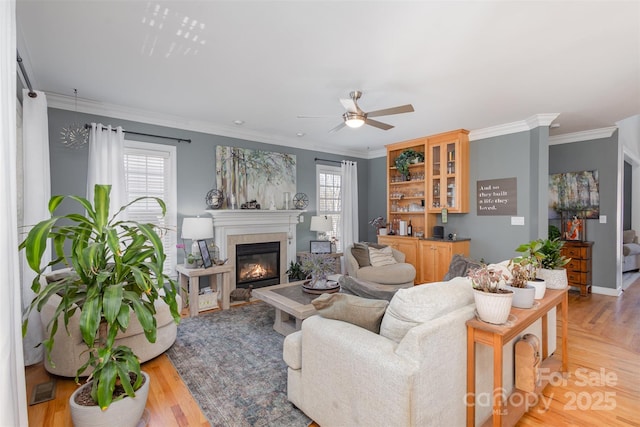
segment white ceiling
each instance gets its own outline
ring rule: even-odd
[[[475,130],[521,121],[540,113],[559,113],[552,136],[613,126],[617,121],[640,113],[640,1],[415,1],[411,2],[381,1],[48,1],[17,0],[18,46],[34,88],[47,92],[50,106],[73,109],[73,89],[78,88],[78,110],[273,143],[338,153],[358,153],[365,157],[391,143],[460,128]],[[396,127],[386,132],[369,126],[327,133],[340,122],[344,110],[339,101],[356,88],[365,92],[359,103],[364,112],[411,103],[416,112],[376,118]],[[298,115],[325,115],[330,117],[301,120]]]

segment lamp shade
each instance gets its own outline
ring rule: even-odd
[[[312,216],[310,224],[310,231],[323,232],[328,232],[333,230],[333,226],[332,221],[328,216],[324,215],[320,216]]]
[[[203,218],[198,217],[194,218],[183,218],[181,238],[186,239],[197,240],[210,239],[214,237],[213,230],[213,218]]]

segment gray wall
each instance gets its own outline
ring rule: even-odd
[[[454,233],[461,237],[471,237],[470,256],[476,259],[483,259],[487,262],[498,262],[516,256],[515,248],[521,244],[545,235],[539,236],[540,223],[543,223],[546,231],[546,220],[540,217],[538,202],[540,182],[539,177],[541,164],[539,151],[548,145],[548,138],[539,132],[522,132],[472,141],[470,145],[470,212],[466,214],[448,214],[448,224],[441,224],[438,214],[438,224],[445,226],[445,234]],[[477,216],[477,181],[514,177],[517,181],[517,215],[525,218],[525,226],[511,226],[511,216]],[[542,172],[546,175],[546,166]]]
[[[386,172],[387,168],[386,157],[382,157],[369,160],[368,191],[367,189],[368,207],[369,216],[367,220],[365,233],[361,233],[362,240],[373,242],[377,241],[376,230],[373,226],[369,225],[368,221],[379,216],[381,216],[388,221],[386,209],[387,187],[387,177]]]
[[[177,146],[177,176],[178,226],[185,216],[194,216],[203,214],[206,208],[205,195],[211,189],[216,187],[215,170],[215,154],[216,146],[223,145],[247,148],[257,148],[277,152],[284,152],[296,155],[297,163],[297,192],[305,192],[309,197],[310,203],[304,216],[304,222],[297,225],[297,250],[308,250],[310,241],[316,234],[309,231],[310,217],[316,213],[316,188],[315,175],[316,157],[331,160],[350,160],[358,162],[360,236],[366,236],[368,224],[368,200],[370,173],[369,160],[256,142],[118,119],[51,108],[48,110],[49,120],[52,194],[70,194],[85,195],[88,158],[88,150],[86,146],[79,149],[68,149],[60,144],[60,132],[63,127],[76,122],[81,124],[94,122],[116,126],[122,126],[126,130],[145,133],[191,139],[192,144],[135,135],[126,138],[147,142]],[[68,211],[75,209],[69,205]],[[178,252],[180,263],[182,254]]]
[[[598,219],[587,220],[587,240],[594,242],[592,257],[593,278],[592,282],[593,286],[615,289],[618,268],[616,260],[616,240],[617,234],[616,219],[618,215],[617,195],[618,191],[618,174],[623,172],[618,170],[618,135],[616,131],[610,138],[550,146],[549,174],[587,170],[599,170],[600,215],[607,215],[607,224],[601,224]]]

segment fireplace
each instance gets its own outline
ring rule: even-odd
[[[279,284],[280,282],[280,241],[267,242],[242,244],[236,245],[236,288],[247,288],[250,286],[257,288]]]

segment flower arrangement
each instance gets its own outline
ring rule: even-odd
[[[378,234],[380,228],[384,228],[386,227],[386,223],[384,217],[380,216],[377,217],[369,221],[369,224],[376,229],[376,233]]]
[[[325,280],[327,276],[335,271],[335,259],[327,254],[318,254],[312,253],[304,256],[301,261],[301,269],[312,281],[312,286],[319,280]]]
[[[501,272],[482,263],[482,266],[478,268],[472,269],[468,272],[467,276],[472,280],[473,288],[484,292],[493,293],[501,293],[504,291],[499,287],[508,280],[508,276]]]

